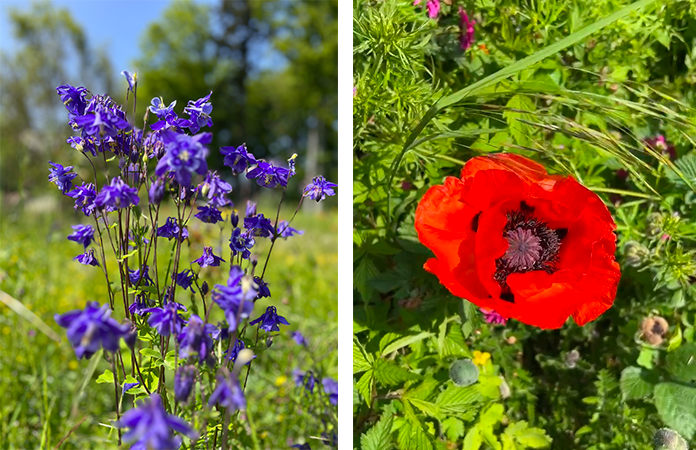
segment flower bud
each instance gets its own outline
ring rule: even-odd
[[[688,450],[688,444],[677,432],[666,428],[658,429],[653,438],[653,446],[654,450]]]
[[[625,259],[627,264],[632,267],[638,267],[644,264],[649,256],[650,252],[646,247],[635,241],[630,241],[626,243],[624,249]]]
[[[576,350],[574,349],[569,352],[566,355],[565,359],[565,363],[568,368],[575,368],[580,358],[580,353]]]
[[[662,232],[663,220],[662,214],[658,212],[655,212],[648,215],[646,219],[646,234],[650,237],[654,237],[658,235]]]
[[[129,322],[130,326],[130,330],[123,336],[124,341],[128,347],[132,350],[134,349],[136,341],[137,341],[138,331],[135,325],[130,323],[129,321],[125,321],[124,324]]]
[[[182,366],[176,371],[174,383],[175,397],[179,402],[185,403],[189,397],[194,383],[197,370],[195,366],[189,365],[187,366]]]
[[[648,343],[655,346],[660,345],[663,341],[668,332],[669,326],[666,320],[658,315],[653,317],[649,317],[644,319],[641,324],[641,330],[643,339]]]
[[[201,290],[201,294],[205,297],[209,291],[209,287],[207,281],[205,281],[202,283]]]
[[[239,216],[236,210],[233,210],[230,215],[231,217],[231,222],[234,228],[237,228],[239,221]]]
[[[157,178],[152,184],[149,191],[149,202],[152,204],[157,205],[163,200],[165,192],[164,180],[161,178]]]

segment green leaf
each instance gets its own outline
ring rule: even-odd
[[[471,385],[477,382],[479,377],[479,371],[475,364],[469,359],[456,360],[450,367],[449,372],[450,379],[458,386],[463,387]]]
[[[148,348],[144,348],[140,350],[141,355],[158,360],[159,360],[163,359],[160,353],[152,349]]]
[[[371,362],[368,362],[366,356],[358,343],[357,344],[354,339],[353,346],[353,374],[369,370],[372,366]]]
[[[464,424],[461,420],[453,417],[449,417],[441,422],[442,426],[442,431],[450,441],[458,441],[464,434],[465,429]]]
[[[354,272],[353,277],[353,283],[355,288],[361,295],[364,301],[368,301],[370,297],[371,287],[369,287],[368,282],[377,276],[379,272],[371,258],[369,256],[365,255],[361,260]]]
[[[422,427],[421,423],[412,423],[411,421],[407,421],[399,430],[398,440],[399,450],[432,450],[432,445],[428,437]]]
[[[408,370],[398,366],[392,362],[380,359],[374,363],[374,373],[375,379],[385,386],[395,386],[410,380],[419,379],[421,376]]]
[[[696,433],[696,387],[691,387],[669,382],[657,384],[654,391],[655,406],[661,418],[665,424],[679,433],[688,440],[692,439]]]
[[[379,421],[360,437],[361,446],[363,450],[389,450],[393,448],[391,441],[391,434],[393,423],[393,415],[387,411],[382,416]]]
[[[451,386],[440,394],[435,402],[445,414],[457,414],[466,412],[472,410],[474,405],[482,402],[483,398],[476,386],[461,387],[455,386]]]
[[[528,428],[526,422],[517,422],[525,425],[513,434],[515,438],[519,443],[527,448],[546,448],[550,446],[552,442],[551,438],[547,436],[544,430],[539,428]]]
[[[371,369],[366,371],[356,384],[356,388],[358,392],[363,398],[368,406],[370,405],[372,398],[372,394],[373,370]]]
[[[382,356],[385,356],[391,353],[409,345],[434,336],[434,333],[428,332],[422,332],[416,335],[406,336],[395,341],[386,346],[382,352]]]
[[[483,411],[480,415],[479,422],[480,426],[490,428],[502,420],[504,412],[503,406],[498,403],[494,403]]]
[[[627,367],[622,371],[620,381],[620,387],[623,400],[645,399],[647,397],[653,392],[654,384],[645,379],[646,375],[640,367]]]
[[[682,345],[672,352],[667,354],[666,361],[666,368],[673,376],[681,381],[689,382],[696,381],[696,344],[692,343],[687,343],[689,344]]]
[[[528,122],[533,120],[533,116],[519,111],[535,111],[535,104],[527,96],[521,95],[515,95],[510,99],[506,105],[506,111],[502,114],[507,121],[510,132],[518,145],[527,145],[531,131],[530,126],[520,120],[521,119]]]
[[[676,349],[681,345],[683,339],[682,334],[681,327],[677,324],[676,330],[669,339],[667,351],[671,352]]]
[[[113,383],[114,381],[114,376],[111,370],[107,369],[97,378],[96,383],[100,384],[107,383]]]
[[[637,360],[637,364],[648,369],[652,369],[654,366],[654,361],[657,355],[657,350],[647,347],[642,347],[641,351]]]
[[[483,440],[481,436],[480,431],[478,427],[472,427],[467,433],[464,439],[463,446],[463,450],[479,450],[483,442]]]
[[[404,398],[403,400],[408,402],[425,414],[431,417],[438,418],[441,413],[440,408],[434,403],[415,398]]]

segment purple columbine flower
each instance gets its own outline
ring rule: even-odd
[[[67,194],[72,188],[72,181],[77,175],[76,173],[72,173],[73,166],[64,167],[60,164],[49,161],[53,168],[49,168],[50,173],[48,178],[49,182],[53,183],[61,190],[63,194]]]
[[[203,322],[198,315],[192,314],[187,324],[179,334],[177,338],[179,343],[179,357],[185,359],[193,355],[198,355],[200,365],[208,358],[213,346],[212,339],[207,332]]]
[[[268,284],[259,277],[254,277],[254,281],[257,287],[258,294],[257,295],[256,299],[262,298],[271,297],[271,293],[268,287]]]
[[[305,442],[304,444],[296,444],[291,446],[291,448],[296,448],[300,450],[312,450],[309,444],[310,443]]]
[[[291,335],[292,339],[299,345],[305,346],[306,347],[308,346],[308,342],[304,336],[300,331],[293,331]]]
[[[225,375],[219,374],[217,375],[218,384],[216,388],[209,398],[208,405],[212,406],[218,403],[222,406],[228,408],[228,411],[233,412],[237,410],[242,410],[246,409],[246,402],[243,391],[235,373]]]
[[[128,89],[129,91],[134,92],[134,89],[137,83],[137,73],[135,73],[131,74],[130,72],[123,70],[120,75],[124,75],[129,86]]]
[[[483,313],[485,321],[490,324],[503,325],[507,324],[507,319],[505,318],[497,312],[491,309],[485,308],[480,308],[480,311]]]
[[[175,374],[174,383],[175,398],[182,403],[187,403],[189,397],[195,382],[197,371],[196,367],[192,365],[188,365],[186,366],[182,366],[178,368]]]
[[[90,216],[95,211],[96,207],[94,201],[97,195],[94,184],[83,182],[81,186],[77,186],[65,195],[75,199],[75,204],[74,209],[80,208],[86,216]]]
[[[163,199],[165,194],[165,180],[162,178],[156,178],[152,183],[149,190],[148,195],[148,199],[151,204],[155,205],[159,205]]]
[[[181,438],[173,436],[172,430],[193,438],[197,433],[184,421],[176,416],[167,414],[163,406],[161,398],[158,393],[152,393],[150,398],[140,403],[137,407],[126,412],[115,425],[119,428],[129,428],[128,432],[122,437],[124,441],[130,443],[136,442],[130,449],[152,449],[162,450],[169,449],[178,449],[181,445]]]
[[[129,270],[129,278],[131,285],[136,286],[140,283],[141,286],[149,286],[154,284],[153,280],[149,277],[149,267],[145,264],[141,269]]]
[[[254,168],[248,171],[246,175],[247,179],[256,179],[257,184],[262,187],[273,188],[279,185],[286,187],[288,182],[289,174],[289,170],[281,167],[277,167],[260,159]]]
[[[165,130],[161,132],[162,141],[165,146],[165,153],[157,165],[155,171],[155,175],[159,177],[172,172],[178,184],[187,188],[191,186],[191,179],[193,173],[203,175],[207,170],[207,165],[206,158],[208,154],[208,149],[203,145],[211,143],[212,137],[212,133],[203,133],[193,136],[183,134],[170,130]]]
[[[275,230],[269,218],[265,218],[263,214],[259,214],[251,217],[244,217],[244,226],[252,236],[268,237],[275,234]]]
[[[144,294],[139,294],[135,296],[135,301],[129,305],[129,310],[131,315],[136,314],[139,316],[142,316],[148,312],[147,310],[150,308],[146,294],[142,293]]]
[[[326,196],[334,196],[336,192],[332,189],[338,186],[333,183],[329,182],[322,176],[316,176],[311,183],[306,186],[303,193],[303,197],[307,197],[318,202],[324,200]]]
[[[474,29],[475,22],[474,20],[470,20],[465,10],[461,6],[459,7],[460,27],[460,34],[459,39],[460,43],[460,47],[462,50],[466,50],[472,46],[474,39],[475,27]]]
[[[284,317],[277,314],[277,309],[273,306],[268,306],[266,312],[261,315],[261,316],[249,323],[249,325],[254,325],[257,323],[262,322],[259,328],[269,332],[276,331],[280,331],[278,324],[290,325]]]
[[[226,357],[229,361],[235,362],[238,356],[240,351],[246,348],[244,343],[242,340],[236,339],[234,344],[230,350],[229,355],[226,349],[225,353]],[[257,358],[255,354],[252,359]],[[252,361],[250,361],[245,364],[247,365]]]
[[[220,306],[224,313],[227,320],[230,332],[236,329],[240,320],[246,318],[252,313],[256,291],[251,280],[244,282],[243,279],[245,275],[239,266],[233,266],[230,270],[229,278],[226,285],[215,285],[212,295],[213,301]],[[246,293],[241,285],[245,283]]]
[[[200,185],[202,194],[206,196],[209,200],[208,205],[220,208],[232,206],[232,202],[226,198],[226,195],[232,192],[232,186],[228,183],[224,181],[214,172],[209,171],[206,175],[204,182]]]
[[[151,314],[148,320],[148,324],[152,327],[154,327],[161,336],[168,336],[173,332],[176,334],[180,333],[182,328],[185,323],[183,319],[178,313],[179,310],[187,311],[183,305],[175,302],[168,302],[161,308],[157,307],[145,309],[144,312]]]
[[[204,250],[203,255],[199,258],[193,261],[193,263],[198,263],[202,268],[210,266],[216,267],[220,265],[220,262],[227,262],[223,259],[213,254],[213,250],[212,247],[204,246]]]
[[[127,184],[122,181],[120,177],[116,177],[111,180],[110,185],[104,186],[95,199],[95,204],[98,209],[102,209],[108,207],[119,209],[126,208],[132,205],[136,205],[139,203],[139,199],[136,188],[130,188]]]
[[[106,136],[116,137],[121,130],[127,130],[129,125],[125,118],[125,114],[114,105],[113,101],[109,97],[93,96],[85,110],[85,114],[74,118],[73,123],[79,128],[83,129],[83,136],[89,135],[97,137]]]
[[[255,244],[255,239],[247,232],[242,232],[240,228],[235,228],[231,235],[230,242],[230,248],[233,252],[234,257],[239,253],[241,253],[243,259],[249,259],[251,254],[250,250]]]
[[[315,378],[313,372],[309,371],[308,372],[304,372],[298,369],[293,369],[293,378],[295,383],[297,387],[303,387],[311,393],[312,393],[315,385]]]
[[[86,250],[84,254],[79,255],[73,258],[79,262],[84,265],[99,266],[98,262],[94,255],[94,248],[89,248],[91,249]]]
[[[72,234],[67,237],[67,239],[83,245],[85,249],[89,246],[94,239],[94,228],[90,225],[74,225],[71,229],[75,230]]]
[[[66,335],[73,347],[78,359],[89,358],[102,347],[107,351],[116,352],[119,347],[119,339],[125,335],[130,329],[130,325],[119,324],[116,320],[110,317],[111,310],[108,304],[102,306],[97,302],[88,302],[84,310],[74,310],[61,315],[57,314],[53,317],[58,325],[67,329]]]
[[[213,206],[205,206],[201,207],[197,207],[199,212],[194,216],[200,220],[205,223],[212,223],[212,224],[223,221],[223,219],[220,211]]]
[[[187,269],[177,274],[176,279],[176,284],[185,289],[189,289],[193,292],[195,292],[192,287],[194,274],[193,270]]]
[[[90,136],[84,138],[77,136],[72,136],[65,141],[71,145],[71,147],[81,152],[89,151],[93,156],[97,156],[97,149],[94,138]]]
[[[293,228],[289,226],[289,222],[284,220],[278,223],[277,230],[277,236],[286,239],[294,235],[302,235],[305,231],[298,230]]]
[[[245,214],[245,218],[249,218],[255,216],[257,213],[257,205],[254,201],[248,200],[246,205]]]
[[[161,120],[165,120],[172,117],[176,116],[176,113],[174,112],[174,108],[177,102],[176,100],[172,102],[169,106],[165,106],[165,105],[161,97],[156,97],[151,100],[151,106],[149,106],[149,111],[157,116]]]
[[[181,230],[181,239],[182,241],[188,238],[188,232],[185,227],[179,228],[178,221],[175,217],[168,217],[165,224],[157,229],[157,236],[167,238],[171,240],[173,238],[178,238]]]
[[[253,154],[247,151],[245,144],[243,144],[238,147],[229,146],[220,148],[220,153],[225,156],[223,164],[231,168],[233,173],[234,174],[243,173],[247,168],[256,164],[256,159]]]
[[[322,383],[324,392],[329,396],[329,400],[332,405],[337,405],[338,399],[338,385],[337,381],[329,377],[322,379]]]
[[[70,114],[70,120],[75,116],[83,115],[87,105],[86,96],[87,89],[83,87],[76,87],[69,85],[62,85],[56,88],[57,92],[66,108]]]
[[[189,114],[190,118],[188,127],[192,133],[196,133],[204,126],[213,126],[213,122],[210,116],[213,108],[212,104],[208,101],[212,94],[212,90],[208,95],[195,101],[189,101],[186,108],[184,110],[185,113]]]

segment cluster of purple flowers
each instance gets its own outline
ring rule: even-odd
[[[229,210],[231,260],[227,283],[215,285],[209,297],[208,282],[199,283],[200,267],[218,267],[227,261],[214,253],[213,246],[203,246],[202,256],[184,264],[181,247],[189,238],[188,222],[192,214],[203,223],[226,225],[222,209],[232,208],[232,185],[216,172],[209,170],[207,160],[212,134],[200,130],[213,125],[211,94],[187,104],[183,111],[189,118],[178,118],[175,100],[167,106],[161,98],[153,98],[147,111],[158,119],[147,132],[130,126],[124,109],[106,95],[91,95],[85,88],[63,85],[56,89],[68,112],[69,124],[77,134],[66,141],[90,161],[94,183],[80,180],[73,167],[50,162],[49,181],[74,201],[74,210],[80,210],[95,224],[78,224],[67,238],[82,246],[84,253],[74,258],[84,265],[99,266],[95,246],[105,266],[108,252],[113,250],[119,273],[117,280],[109,280],[108,267],[102,267],[109,287],[109,303],[90,302],[85,308],[54,316],[59,326],[64,327],[78,359],[89,358],[101,349],[110,353],[116,390],[117,409],[120,405],[117,392],[135,394],[155,392],[141,371],[160,377],[159,368],[138,366],[139,357],[131,360],[139,380],[127,379],[119,340],[135,353],[139,338],[151,342],[148,355],[159,352],[164,360],[170,341],[175,344],[174,397],[178,402],[187,403],[202,372],[215,369],[217,382],[206,401],[208,407],[225,407],[229,412],[246,409],[246,397],[238,379],[243,366],[251,370],[251,361],[256,357],[244,341],[246,329],[254,326],[265,334],[269,348],[274,334],[289,323],[272,305],[251,321],[255,300],[272,296],[266,281],[254,271],[257,261],[251,254],[258,238],[286,239],[304,232],[291,227],[292,220],[272,220],[256,212],[256,204],[248,201],[241,228],[238,212]],[[136,449],[178,449],[182,441],[174,432],[194,438],[198,435],[182,418],[168,414],[171,402],[154,393],[124,414],[115,426],[128,429],[122,439]],[[294,154],[285,168],[255,157],[245,146],[220,148],[225,166],[266,188],[285,187],[296,171]],[[303,196],[319,202],[335,194],[336,185],[319,176],[303,189]],[[157,239],[172,239],[172,255],[165,271],[157,269]],[[104,161],[117,160],[119,173],[99,185],[96,167],[105,151]],[[168,194],[176,207],[176,217],[160,216],[160,205]],[[193,299],[201,297],[205,314],[198,315],[198,305],[192,300],[191,311],[180,302],[182,289]],[[207,322],[214,305],[221,309],[226,321],[215,326]],[[137,94],[137,75],[124,71],[129,95]],[[332,404],[337,390],[329,378],[321,381]],[[110,316],[119,305],[122,295],[124,320],[120,322]],[[309,345],[300,332],[291,336],[299,345]],[[150,222],[144,227],[140,220],[149,217]],[[141,203],[141,192],[148,200]],[[312,389],[315,382],[310,370]]]

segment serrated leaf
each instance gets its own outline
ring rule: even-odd
[[[682,381],[689,382],[696,381],[696,344],[688,343],[689,344],[682,345],[672,352],[667,354],[666,361],[666,368],[674,377]]]
[[[441,422],[442,426],[442,431],[445,435],[450,441],[458,441],[464,434],[465,429],[464,424],[461,420],[453,417],[449,417]]]
[[[654,384],[645,379],[642,368],[636,367],[627,367],[622,371],[620,381],[620,387],[623,400],[646,399],[652,392]]]
[[[97,378],[96,383],[100,384],[107,383],[113,383],[114,381],[114,376],[111,370],[107,369]]]
[[[361,295],[364,301],[369,301],[370,293],[372,288],[368,286],[369,281],[376,277],[379,273],[379,272],[371,258],[367,255],[365,255],[360,262],[355,270],[353,276],[353,283],[355,287]]]
[[[416,335],[407,336],[400,338],[386,346],[382,352],[382,356],[387,355],[395,351],[414,343],[428,338],[434,336],[434,333],[428,332],[423,332]]]
[[[691,387],[669,382],[659,383],[655,386],[654,393],[655,405],[661,418],[666,425],[681,434],[686,440],[691,440],[696,432],[696,387]]]
[[[505,434],[513,437],[520,444],[526,448],[546,448],[550,446],[552,439],[546,435],[544,430],[537,428],[529,428],[526,421],[520,421],[509,426],[506,430]]]
[[[483,411],[480,415],[479,422],[480,427],[492,428],[496,424],[501,421],[504,413],[504,410],[502,405],[498,403],[494,403]]]
[[[391,441],[391,434],[393,423],[393,415],[388,412],[385,412],[377,423],[373,426],[364,434],[360,437],[361,446],[363,450],[389,450],[393,448]]]
[[[419,410],[425,414],[431,417],[438,418],[441,413],[440,408],[435,404],[430,402],[415,398],[404,398],[403,400],[410,403]]]
[[[359,345],[354,341],[353,344],[353,374],[368,370],[372,367],[371,363],[367,360],[366,356],[363,352]]]
[[[378,359],[375,363],[373,367],[375,379],[383,385],[386,386],[396,386],[406,381],[419,379],[421,376],[401,367],[389,361],[382,359]]]
[[[434,379],[432,375],[428,375],[418,386],[405,392],[404,395],[405,398],[415,398],[423,400],[427,400],[428,398],[433,392],[441,383],[439,380]]]
[[[358,381],[356,385],[356,388],[358,392],[364,399],[367,405],[370,405],[372,397],[372,392],[373,370],[371,369],[366,371]]]
[[[404,424],[399,430],[398,440],[399,450],[432,450],[432,444],[420,423],[413,423],[409,421]]]
[[[451,386],[440,394],[435,402],[441,409],[444,414],[449,414],[453,415],[470,411],[475,409],[473,406],[483,401],[483,398],[478,390],[475,386],[463,387]]]

